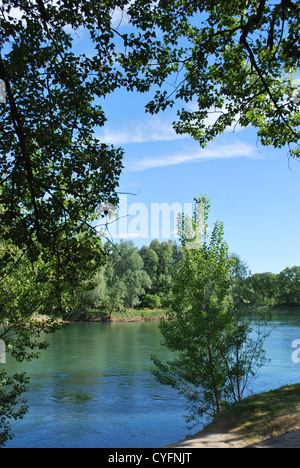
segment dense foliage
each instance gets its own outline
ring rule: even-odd
[[[300,308],[300,266],[295,266],[286,268],[278,274],[266,273],[257,273],[248,277],[245,282],[248,293],[248,297],[251,302],[255,304],[263,304],[270,307],[281,308],[279,307],[288,308]]]
[[[18,246],[27,249],[32,259],[36,258],[37,252],[43,252],[45,260],[56,258],[56,269],[60,269],[59,275],[69,276],[68,266],[73,267],[73,274],[90,251],[99,256],[95,230],[90,226],[98,206],[104,202],[117,203],[116,189],[122,166],[122,151],[100,142],[95,136],[95,129],[104,125],[106,119],[102,107],[94,102],[96,98],[112,92],[119,84],[110,65],[110,52],[106,48],[110,35],[109,29],[113,7],[97,13],[97,24],[93,21],[98,2],[77,2],[75,7],[67,2],[45,2],[39,0],[35,3],[3,1],[1,7],[0,38],[0,77],[5,83],[7,99],[5,105],[0,105],[0,175],[1,179],[0,204],[0,222],[6,236]],[[89,29],[94,52],[94,57],[87,57],[84,53],[74,54],[72,30],[81,27]],[[81,231],[87,235],[76,236]]]
[[[37,340],[42,331],[50,332],[57,328],[54,320],[37,321],[34,317],[35,312],[59,315],[67,313],[74,287],[92,278],[105,259],[103,248],[92,222],[99,214],[99,205],[107,202],[116,204],[118,199],[116,191],[122,167],[122,150],[100,142],[95,136],[95,130],[103,125],[106,119],[101,106],[96,103],[96,98],[103,98],[119,86],[118,72],[113,66],[112,49],[108,46],[112,36],[110,27],[114,9],[120,2],[111,2],[99,9],[99,2],[93,1],[72,2],[66,1],[53,1],[2,0],[0,6],[0,187],[0,338],[6,347],[6,352],[21,360],[34,357],[43,344]],[[26,386],[26,376],[8,376],[0,369],[0,446],[10,435],[10,420],[24,415],[24,406],[17,407]],[[87,55],[83,52],[76,53],[73,48],[74,32],[78,27],[89,31],[93,53]]]
[[[161,0],[77,0],[2,0],[0,6],[0,216],[1,235],[0,256],[0,336],[16,359],[32,358],[43,344],[37,340],[41,332],[56,329],[55,321],[36,322],[33,312],[43,312],[68,317],[76,315],[88,318],[92,310],[103,311],[109,315],[123,307],[170,305],[171,274],[178,259],[178,249],[171,243],[160,244],[157,240],[139,250],[125,242],[112,249],[104,248],[92,224],[105,204],[116,204],[118,182],[122,167],[123,150],[102,143],[95,136],[96,129],[103,126],[106,119],[100,101],[121,86],[129,90],[148,91],[157,85],[158,91],[146,109],[153,113],[184,101],[184,108],[178,110],[177,132],[191,134],[202,146],[234,124],[256,127],[262,143],[280,147],[288,145],[293,156],[299,156],[299,86],[293,75],[299,69],[299,4],[291,0],[273,2],[266,0],[213,1]],[[277,278],[262,276],[235,283],[235,288],[248,286],[246,302],[254,300],[270,305],[299,306],[299,268],[285,269]],[[25,390],[26,376],[7,377],[1,369],[0,380],[0,420],[3,430],[0,434],[0,446],[9,436],[9,419],[23,416],[25,410],[22,405],[18,408],[19,396]],[[89,50],[80,50],[73,45],[77,30],[84,30],[88,37]],[[103,267],[107,255],[108,263]]]
[[[138,249],[132,241],[124,241],[113,246],[107,242],[105,246],[108,256],[106,265],[100,269],[94,279],[94,288],[89,290],[90,284],[83,284],[74,291],[73,301],[70,305],[73,309],[73,317],[84,319],[104,317],[112,317],[113,313],[130,308],[138,308],[142,307],[153,309],[168,306],[174,268],[180,250],[174,241],[161,242],[154,240],[149,245]]]
[[[155,97],[148,105],[148,111],[154,113],[174,105],[178,110],[178,121],[174,124],[177,132],[190,134],[203,146],[227,129],[239,125],[246,127],[250,125],[256,128],[262,144],[277,147],[289,146],[290,152],[295,157],[299,157],[299,83],[296,75],[299,69],[299,37],[300,17],[299,2],[290,0],[237,0],[169,0],[138,0],[130,2],[129,17],[138,30],[136,34],[122,36],[128,47],[120,61],[136,80],[138,86],[152,88],[154,82],[157,90]]]
[[[210,235],[208,235],[206,222],[208,215],[209,202],[205,196],[197,201],[201,210],[195,210],[193,224],[198,228],[194,236],[181,235],[182,253],[175,269],[171,294],[171,309],[160,323],[164,346],[175,353],[173,358],[165,363],[155,356],[152,357],[155,364],[154,376],[163,384],[171,386],[186,398],[189,413],[187,419],[188,423],[197,421],[205,415],[212,417],[224,410],[231,402],[241,400],[253,377],[265,359],[263,347],[265,332],[253,333],[253,325],[245,313],[244,307],[236,302],[237,295],[232,292],[237,288],[234,283],[237,258],[229,255],[229,248],[224,239],[224,230],[222,222],[216,222]],[[183,233],[185,232],[186,217],[182,217]]]
[[[69,313],[73,318],[86,320],[106,316],[112,317],[114,312],[121,311],[127,308],[169,308],[171,304],[170,297],[174,273],[182,254],[182,247],[173,241],[163,242],[154,239],[149,246],[136,247],[132,241],[124,241],[114,246],[108,243],[104,246],[108,254],[106,266],[101,267],[91,282],[83,283],[73,293],[73,298],[69,306]],[[248,267],[237,255],[233,254],[234,268],[231,277],[231,293],[235,298],[236,303],[248,310],[254,307],[283,308],[300,308],[300,267],[287,268],[278,274],[266,273],[257,273],[252,275]]]

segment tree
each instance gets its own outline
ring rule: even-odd
[[[279,290],[278,299],[278,305],[293,307],[300,307],[300,267],[294,266],[294,267],[285,269],[277,276],[278,280],[278,286]]]
[[[251,273],[246,263],[235,253],[231,255],[233,266],[233,270],[231,276],[231,296],[234,306],[235,310],[239,310],[239,314],[240,316],[249,314],[249,310],[253,304],[253,293],[249,286],[248,281],[251,276]],[[256,302],[254,306],[257,306]]]
[[[109,283],[107,282],[108,289],[115,290],[116,280],[118,283],[118,289],[123,291],[122,297],[123,303],[125,307],[133,307],[139,305],[141,301],[141,297],[145,294],[146,289],[150,288],[151,284],[151,280],[147,272],[143,270],[143,261],[137,249],[131,241],[126,242],[122,241],[112,250],[112,254],[110,259],[112,272]],[[117,295],[115,291],[113,295]]]
[[[143,268],[149,276],[150,277],[152,282],[151,289],[151,293],[153,293],[154,284],[155,284],[158,272],[159,266],[159,257],[156,251],[153,247],[155,246],[152,242],[152,246],[145,246],[147,245],[142,246],[139,252],[140,255],[143,260]]]
[[[132,24],[138,29],[130,35],[123,35],[126,50],[119,59],[125,70],[130,72],[130,81],[134,79],[139,90],[151,89],[154,83],[158,87],[154,99],[146,106],[149,112],[154,113],[183,102],[184,106],[178,109],[178,120],[175,124],[176,131],[181,134],[189,133],[203,146],[227,129],[238,124],[244,127],[251,125],[257,129],[259,138],[262,144],[280,148],[288,144],[292,156],[299,157],[299,130],[300,116],[299,109],[300,91],[298,81],[293,79],[299,68],[299,44],[300,8],[297,1],[281,0],[274,2],[270,0],[234,0],[224,1],[172,0],[168,1],[136,0],[129,5],[128,14]]]
[[[153,309],[157,309],[161,308],[161,300],[159,296],[158,295],[146,294],[142,299],[142,306],[146,308]]]
[[[19,362],[30,360],[39,356],[40,351],[46,348],[48,344],[45,338],[41,338],[42,333],[52,333],[63,326],[63,322],[51,318],[51,312],[58,307],[58,300],[49,282],[45,283],[45,272],[50,268],[41,261],[32,264],[25,252],[21,252],[19,248],[2,240],[0,244],[0,341],[5,344],[5,353],[10,354]],[[29,380],[23,372],[12,375],[8,375],[5,369],[0,368],[0,446],[4,445],[7,440],[12,437],[11,432],[11,420],[22,418],[26,412],[27,407],[22,394],[26,391]],[[36,313],[43,314],[47,313],[49,316],[36,317]]]
[[[95,104],[95,98],[111,93],[118,85],[117,72],[113,70],[111,52],[109,45],[111,37],[110,22],[115,3],[99,8],[99,3],[94,1],[77,2],[75,7],[67,1],[49,2],[38,0],[34,3],[4,0],[1,5],[0,44],[0,77],[5,83],[7,103],[0,105],[0,178],[1,182],[0,203],[3,208],[0,214],[0,223],[6,230],[6,236],[21,248],[26,247],[34,258],[35,253],[44,247],[64,265],[77,263],[79,256],[85,257],[87,237],[97,237],[91,225],[98,206],[105,201],[115,205],[118,198],[115,190],[122,167],[122,151],[101,143],[95,136],[95,128],[104,125],[105,119],[101,106]],[[94,55],[88,57],[85,53],[75,54],[72,48],[73,31],[84,27],[90,34]],[[75,239],[74,235],[82,230],[88,235]],[[14,17],[13,7],[19,13]],[[95,253],[100,249],[94,243]]]
[[[26,401],[21,396],[27,389],[28,380],[24,373],[20,374],[16,374],[13,376],[8,376],[6,372],[0,369],[0,447],[4,446],[8,440],[12,438],[11,427],[11,420],[22,419],[27,411]]]
[[[76,287],[93,276],[105,259],[102,243],[92,223],[99,215],[99,206],[106,204],[116,204],[118,198],[116,190],[122,167],[123,150],[101,143],[95,136],[95,129],[105,124],[105,114],[95,99],[104,97],[120,85],[120,72],[113,67],[113,52],[111,23],[114,10],[118,5],[118,0],[107,5],[92,1],[77,2],[76,6],[66,1],[48,2],[41,0],[35,2],[3,0],[0,9],[0,80],[6,96],[6,104],[0,103],[0,221],[2,238],[20,249],[20,257],[26,255],[32,265],[42,263],[44,281],[57,299],[57,306],[54,311],[58,316],[66,311],[67,300],[65,294],[72,295]],[[78,28],[83,28],[90,33],[91,52],[88,56],[83,52],[76,54],[73,47],[74,33]],[[0,260],[5,262],[6,252],[3,256]],[[9,269],[15,269],[12,262]]]
[[[157,240],[153,240],[149,247],[143,246],[140,250],[140,254],[144,262],[144,270],[147,272],[151,279],[151,287],[146,291],[152,295],[158,295],[161,299],[162,304],[164,305],[168,304],[174,266],[178,255],[178,248],[175,242],[171,241],[161,243]]]
[[[277,304],[279,291],[278,286],[278,280],[277,275],[267,272],[265,273],[257,273],[248,278],[247,284],[249,289],[253,291],[253,296],[252,300],[253,304],[258,306],[263,305],[273,307]]]
[[[0,6],[0,74],[1,92],[0,115],[0,215],[1,234],[0,271],[0,317],[3,328],[0,335],[16,359],[21,360],[36,355],[35,350],[45,345],[36,340],[42,331],[53,331],[52,320],[37,321],[33,313],[45,311],[59,315],[68,312],[70,301],[76,287],[93,276],[105,259],[103,247],[92,222],[97,218],[99,205],[104,203],[117,204],[118,197],[116,191],[122,167],[123,150],[101,143],[95,136],[96,128],[104,125],[105,115],[96,99],[103,98],[121,84],[121,74],[114,65],[113,33],[111,26],[113,11],[122,1],[103,3],[92,1],[80,1],[75,4],[66,0],[51,1],[3,0]],[[24,388],[25,377],[16,378],[7,376],[1,371],[0,382],[0,421],[3,428],[2,441],[8,436],[8,419],[24,414],[24,406],[14,409]],[[73,48],[74,32],[82,27],[90,33],[91,53],[75,53]],[[4,104],[3,92],[7,98]]]
[[[81,285],[75,288],[70,299],[70,317],[74,320],[88,320],[96,314],[97,317],[100,311],[104,311],[108,305],[107,290],[105,272],[105,266],[99,269],[99,270],[91,280],[83,281]]]
[[[241,399],[257,369],[263,362],[264,354],[262,348],[263,336],[255,342],[249,337],[252,331],[249,321],[238,317],[238,310],[234,310],[231,292],[231,278],[234,272],[235,262],[228,252],[228,247],[223,237],[223,225],[219,222],[215,223],[210,239],[207,233],[207,222],[209,203],[205,196],[196,201],[196,207],[194,216],[190,223],[186,217],[180,218],[183,251],[175,270],[172,291],[172,309],[168,312],[166,320],[161,321],[160,328],[164,338],[164,345],[170,350],[176,352],[177,357],[163,364],[156,356],[151,357],[156,365],[154,374],[161,383],[170,385],[186,397],[189,407],[188,423],[204,415],[213,416],[220,412],[230,403]],[[184,226],[186,222],[197,227],[194,236],[186,236]]]

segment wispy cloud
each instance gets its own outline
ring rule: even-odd
[[[128,171],[142,171],[155,168],[178,165],[188,163],[205,161],[209,160],[224,159],[239,158],[243,157],[254,158],[259,158],[257,148],[251,144],[245,143],[237,139],[234,143],[223,145],[212,144],[209,148],[204,149],[198,148],[194,148],[190,151],[183,151],[179,153],[162,157],[152,157],[144,158],[131,162],[126,166]]]
[[[104,143],[119,145],[122,145],[132,143],[142,143],[164,141],[171,141],[186,138],[186,135],[178,135],[173,128],[171,122],[155,116],[155,117],[145,120],[144,122],[140,121],[130,121],[127,125],[116,130],[108,127],[103,130],[102,134],[96,136]]]
[[[227,110],[225,104],[222,108],[218,109],[212,107],[209,109],[207,118],[204,121],[205,126],[208,127],[213,126],[221,115],[225,115],[227,114]],[[239,122],[240,118],[240,114],[236,114],[235,119],[235,120],[230,126],[225,129],[225,133],[230,132],[235,132],[233,133],[239,132],[244,130],[245,128],[240,125]],[[187,109],[191,112],[195,112],[199,111],[199,107],[197,102],[196,101],[192,101],[187,104]]]
[[[130,120],[117,128],[108,125],[96,136],[102,141],[109,144],[122,145],[132,143],[143,143],[165,141],[172,141],[191,138],[188,134],[181,135],[176,133],[173,127],[173,119],[167,118],[166,117],[162,118],[158,116],[144,116],[142,120]],[[208,127],[213,125],[221,114],[226,111],[225,107],[223,110],[211,110],[208,117],[205,121],[205,125]],[[237,115],[235,122],[225,130],[225,133],[236,133],[245,129],[238,124],[239,118]],[[197,110],[197,105],[194,103],[189,103],[188,108],[192,111]],[[176,120],[176,116],[174,114],[174,120]]]

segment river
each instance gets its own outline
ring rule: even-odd
[[[185,402],[177,393],[170,388],[157,383],[151,373],[152,363],[149,356],[153,353],[165,360],[172,356],[160,344],[162,338],[157,323],[147,322],[145,323],[87,323],[73,324],[49,337],[50,346],[41,354],[40,359],[24,364],[16,364],[9,357],[6,366],[8,372],[26,371],[30,377],[30,388],[26,396],[30,408],[24,419],[13,423],[14,439],[6,444],[7,448],[102,448],[157,448],[184,439],[188,433],[183,416],[185,412]],[[266,341],[265,347],[269,361],[260,371],[250,390],[254,393],[265,391],[285,385],[300,382],[300,364],[293,362],[292,358],[294,350],[292,344],[294,340],[300,339],[300,313],[278,313],[273,323],[276,327]]]

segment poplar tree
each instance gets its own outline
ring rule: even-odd
[[[212,417],[224,410],[231,403],[242,399],[255,374],[264,361],[263,341],[265,337],[260,333],[254,340],[250,337],[252,326],[245,316],[239,317],[239,311],[234,308],[234,303],[231,293],[231,280],[236,262],[228,251],[228,246],[224,239],[224,228],[222,222],[216,222],[209,236],[207,223],[209,208],[209,200],[205,196],[196,200],[196,208],[193,218],[180,217],[179,228],[183,250],[175,269],[171,297],[172,304],[165,320],[160,323],[164,346],[175,353],[173,359],[165,363],[156,357],[152,356],[155,366],[153,373],[159,382],[173,387],[186,397],[188,410],[187,423],[196,422],[204,416]]]

